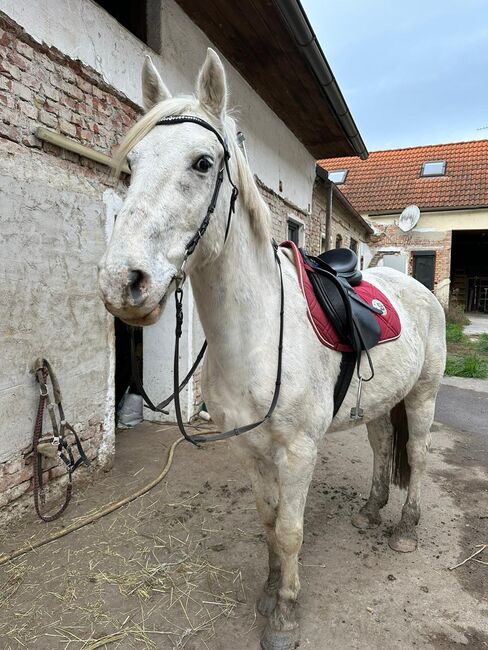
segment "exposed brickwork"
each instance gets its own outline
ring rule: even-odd
[[[294,220],[298,223],[303,224],[304,234],[304,242],[305,246],[309,245],[310,238],[313,238],[311,217],[308,213],[295,206],[268,187],[258,179],[256,179],[261,194],[269,206],[271,214],[271,227],[272,235],[277,242],[280,242],[288,239],[288,219]]]
[[[370,239],[369,246],[375,254],[370,266],[377,265],[382,256],[388,252],[395,253],[400,252],[408,254],[408,272],[411,276],[413,272],[413,255],[415,251],[424,250],[432,250],[436,253],[435,261],[434,292],[436,293],[440,284],[444,285],[450,278],[450,273],[452,238],[452,231],[438,232],[421,232],[414,231],[405,233],[394,224],[386,225],[376,224],[377,234]],[[441,300],[445,303],[445,297]]]
[[[20,451],[18,456],[0,464],[0,509],[22,497],[33,491],[33,471],[32,444],[28,447]],[[90,460],[96,460],[99,447],[104,434],[101,424],[84,428],[80,435],[85,453]],[[44,485],[55,479],[66,476],[66,469],[64,463],[57,459],[43,458],[43,465],[44,471],[43,475]],[[77,480],[86,471],[79,469],[75,475]],[[67,440],[70,444],[74,443],[71,435]],[[44,429],[44,435],[48,435],[50,430]]]
[[[346,247],[350,247],[351,243],[351,238],[355,239],[358,243],[366,241],[367,235],[366,230],[353,211],[348,210],[340,201],[335,193],[333,200],[332,207],[332,215],[329,248],[334,248],[338,234],[341,238],[342,246]],[[313,199],[311,238],[311,251],[321,252],[323,243],[322,237],[325,233],[326,206],[328,190],[322,181],[318,180],[315,185]]]
[[[99,74],[76,61],[72,61],[55,49],[38,43],[5,16],[0,13],[0,138],[5,138],[28,147],[42,149],[47,153],[59,156],[79,165],[80,157],[50,144],[41,142],[35,135],[36,128],[42,126],[52,129],[77,141],[109,155],[139,113],[139,108],[132,102],[106,85]],[[96,169],[96,164],[82,159],[82,166]]]

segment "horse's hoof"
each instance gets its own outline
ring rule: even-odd
[[[417,549],[418,543],[416,532],[407,533],[406,534],[404,530],[402,533],[393,533],[389,539],[388,543],[391,549],[398,552],[405,553],[413,552]]]
[[[265,617],[269,617],[275,609],[277,602],[277,593],[269,593],[264,589],[257,603],[257,609],[260,614]]]
[[[381,518],[379,514],[375,516],[369,512],[364,512],[361,510],[353,515],[351,519],[352,525],[359,529],[368,529],[375,528],[379,526],[381,522]]]
[[[268,624],[265,629],[261,642],[261,646],[262,650],[294,650],[300,646],[300,635],[298,626],[292,630],[282,631],[276,631]]]

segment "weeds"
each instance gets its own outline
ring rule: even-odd
[[[449,376],[453,376],[484,379],[488,378],[488,363],[476,356],[456,357],[450,355],[447,359],[446,365],[445,374]]]
[[[464,311],[463,306],[451,304],[446,311],[446,322],[449,324],[453,324],[463,326],[468,325],[470,322]]]

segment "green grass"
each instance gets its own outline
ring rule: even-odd
[[[466,337],[463,333],[463,326],[459,324],[453,323],[447,323],[446,328],[446,339],[448,343],[459,343],[463,341]]]
[[[445,375],[463,377],[484,379],[488,378],[488,363],[482,359],[476,356],[468,356],[462,357],[448,356],[446,363]]]
[[[448,322],[446,326],[447,356],[445,374],[449,376],[453,376],[484,379],[488,378],[488,335],[484,334],[472,340],[463,333],[464,326],[458,322]]]
[[[488,334],[481,334],[478,339],[476,343],[476,345],[477,351],[483,354],[488,354]]]

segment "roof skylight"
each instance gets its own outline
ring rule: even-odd
[[[339,170],[329,171],[328,174],[328,179],[336,184],[341,184],[345,182],[347,176],[348,170],[346,169],[342,169],[344,170]]]
[[[421,176],[425,177],[434,176],[441,176],[445,175],[446,165],[446,160],[439,160],[437,161],[428,161],[423,163],[421,169]]]

